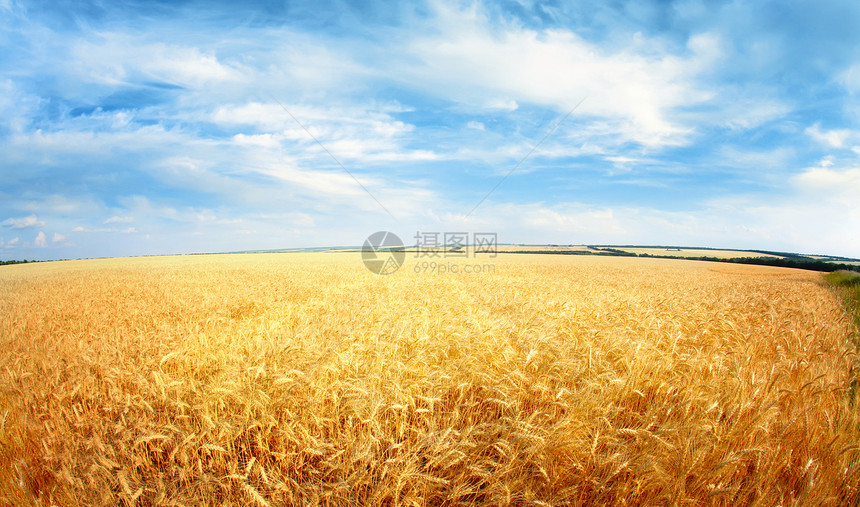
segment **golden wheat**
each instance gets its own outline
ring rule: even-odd
[[[837,298],[820,286],[817,273],[774,268],[656,259],[501,255],[492,274],[417,275],[408,265],[386,278],[365,271],[357,254],[306,254],[290,253],[91,260],[0,267],[0,450],[0,502],[15,505],[348,505],[512,504],[517,505],[842,505],[860,502],[860,419],[854,403],[857,357],[851,329]]]

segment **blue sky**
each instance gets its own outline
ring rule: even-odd
[[[359,244],[376,230],[390,230],[409,240],[419,231],[497,232],[500,243],[657,244],[778,250],[860,257],[860,2],[520,2],[466,3],[437,1],[394,7],[387,2],[36,2],[0,0],[0,259],[45,259],[223,251]],[[506,175],[510,174],[471,215],[469,211]],[[291,114],[326,148],[321,148]],[[538,149],[517,165],[550,132]]]

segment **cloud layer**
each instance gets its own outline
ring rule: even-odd
[[[500,242],[664,244],[784,250],[860,257],[859,215],[855,197],[860,189],[860,39],[860,8],[853,3],[754,5],[681,2],[587,2],[565,7],[524,1],[514,6],[434,1],[407,8],[381,3],[174,3],[170,2],[80,3],[55,6],[13,0],[0,7],[0,151],[0,255],[4,258],[67,258],[360,244],[373,231],[388,229],[410,238],[419,230],[498,231]],[[506,176],[473,213],[468,212]]]

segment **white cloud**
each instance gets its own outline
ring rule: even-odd
[[[251,102],[246,104],[221,106],[211,114],[210,120],[228,127],[247,126],[264,132],[234,134],[229,144],[250,150],[283,149],[283,156],[299,158],[316,158],[327,164],[332,162],[326,150],[342,161],[350,160],[360,163],[430,160],[438,158],[438,154],[426,149],[408,149],[403,145],[415,129],[413,125],[392,118],[388,112],[403,110],[399,105],[375,105],[365,108],[355,105],[345,105],[341,107],[312,107],[290,104],[286,106],[299,122],[301,126],[279,105],[273,102],[266,104]],[[324,146],[325,150],[320,147],[317,140]]]
[[[24,201],[23,208],[29,211],[49,215],[56,215],[77,216],[93,214],[97,213],[101,211],[101,204],[89,196],[85,196],[73,195],[67,196],[56,194],[42,196]]]
[[[840,74],[838,80],[850,93],[860,92],[860,63],[853,65]]]
[[[612,163],[615,169],[621,172],[627,172],[632,171],[634,167],[647,161],[639,157],[617,156],[604,156],[604,160]]]
[[[211,121],[221,125],[250,125],[269,130],[283,130],[296,124],[293,119],[277,104],[273,102],[264,104],[259,102],[250,102],[245,104],[221,106],[211,114]],[[291,105],[290,108],[296,109],[294,115],[299,114],[305,122],[310,120],[309,111],[304,108],[298,109]]]
[[[185,86],[198,87],[213,83],[239,80],[242,76],[241,69],[220,62],[214,54],[202,51],[198,48],[158,42],[154,42],[127,34],[109,33],[100,33],[88,40],[78,40],[71,48],[71,59],[74,70],[77,74],[86,76],[91,82],[112,85],[125,84],[138,81],[160,81]]]
[[[29,150],[38,149],[50,160],[63,160],[74,156],[76,161],[93,160],[95,155],[110,152],[127,157],[134,154],[147,154],[160,153],[184,142],[192,145],[200,141],[180,131],[170,131],[159,125],[149,125],[113,131],[109,124],[79,124],[76,120],[57,124],[55,130],[49,131],[37,130],[24,134],[12,136],[8,142],[9,158],[21,164],[30,160]],[[66,201],[73,201],[71,196],[55,196]]]
[[[72,232],[96,233],[107,233],[118,232],[113,228],[87,228],[80,226],[78,226],[74,228],[73,227]]]
[[[11,240],[4,246],[7,248],[12,248],[19,242],[19,238],[17,237],[16,237]]]
[[[19,218],[10,218],[2,222],[3,227],[9,227],[13,229],[20,229],[32,227],[41,227],[45,225],[45,222],[37,219],[36,215],[30,215],[30,216]]]
[[[466,126],[471,129],[483,131],[486,131],[485,126],[483,123],[476,121],[469,121]]]
[[[717,61],[725,56],[724,43],[720,35],[714,33],[704,32],[691,35],[687,42],[687,47],[692,53],[696,55],[704,62],[712,62]]]
[[[685,211],[667,211],[644,207],[612,206],[598,206],[582,203],[488,204],[463,222],[462,215],[443,216],[438,227],[442,230],[491,230],[499,234],[499,241],[544,244],[654,244],[744,249],[766,249],[812,254],[816,253],[860,257],[860,237],[845,232],[860,229],[860,211],[842,202],[821,203],[805,199],[802,195],[787,195],[780,199],[763,200],[760,196],[715,200]]]
[[[118,199],[119,203],[126,209],[133,212],[136,216],[144,216],[152,218],[157,218],[175,220],[179,217],[179,213],[176,208],[159,203],[155,203],[147,197],[142,195],[132,195],[124,197]]]
[[[133,222],[134,218],[130,216],[122,216],[114,215],[103,222],[104,224],[117,223],[126,223]]]
[[[483,107],[492,110],[498,110],[507,112],[511,112],[515,111],[519,108],[519,104],[514,100],[498,98],[490,99],[483,103]]]
[[[45,232],[40,231],[34,240],[34,246],[40,248],[45,247],[46,245],[46,237],[44,233]]]
[[[125,234],[129,234],[138,232],[138,230],[134,227],[130,227],[121,231],[119,231]]]
[[[713,99],[713,92],[701,88],[696,82],[697,74],[709,68],[721,55],[719,39],[705,35],[691,39],[690,55],[682,57],[670,54],[658,41],[635,36],[628,46],[614,48],[592,44],[568,30],[547,30],[539,32],[509,25],[495,30],[489,28],[487,20],[475,11],[459,12],[439,7],[441,33],[416,38],[408,48],[423,63],[411,69],[414,82],[422,83],[432,90],[444,90],[454,98],[475,104],[486,104],[488,100],[528,102],[551,106],[565,111],[587,96],[576,115],[603,118],[623,126],[628,139],[650,146],[685,144],[691,128],[672,115],[675,108],[688,107]]]
[[[731,129],[740,130],[748,130],[783,117],[790,113],[792,109],[790,105],[767,97],[762,93],[755,91],[734,90],[736,98],[723,108],[725,117],[724,124]]]
[[[782,146],[772,149],[755,149],[751,148],[741,149],[731,146],[727,146],[717,149],[717,158],[722,165],[746,171],[752,168],[756,168],[762,171],[782,171],[786,167],[790,167],[797,159],[797,154],[795,148],[791,146]]]
[[[40,100],[38,96],[24,92],[16,83],[11,80],[0,81],[0,126],[4,126],[14,133],[19,133],[24,131],[25,127],[29,124],[32,117],[38,109]]]
[[[280,146],[279,138],[271,134],[246,135],[241,133],[233,136],[233,140],[237,145],[245,147],[254,147],[275,148]]]
[[[714,207],[708,215],[706,224],[720,224],[737,229],[742,226],[750,233],[740,233],[738,239],[744,239],[747,246],[756,249],[768,244],[767,249],[813,254],[823,254],[860,257],[860,237],[848,231],[860,230],[860,212],[851,201],[843,198],[834,199],[822,192],[799,192],[795,194],[776,199],[756,197],[737,198],[732,202],[712,203]],[[728,244],[732,239],[715,234],[714,238]]]
[[[815,123],[804,131],[808,135],[815,140],[823,145],[835,148],[843,148],[851,140],[860,141],[860,132],[847,129],[822,130],[819,123]]]
[[[853,211],[857,212],[857,197],[860,193],[860,168],[856,167],[848,168],[833,168],[833,163],[831,159],[824,159],[819,167],[808,168],[802,173],[792,178],[792,182],[800,192],[808,194],[815,194],[816,198],[822,201],[840,201],[852,204]]]
[[[51,241],[54,243],[63,242],[66,238],[67,237],[63,235],[55,232],[52,237]]]

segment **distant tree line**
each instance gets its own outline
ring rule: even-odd
[[[682,257],[664,256],[645,254],[641,254],[640,257],[673,258],[681,258],[691,260],[696,260],[745,264],[775,266],[826,272],[831,272],[839,270],[855,271],[860,272],[860,265],[833,262],[805,257],[798,255],[789,258],[769,257],[750,257],[722,258],[706,256],[696,257]]]
[[[37,262],[39,261],[23,260],[9,260],[7,261],[0,261],[0,265],[6,265],[17,264],[28,263]]]
[[[626,251],[614,248],[608,247],[588,247],[594,250],[601,252],[606,252],[609,254],[617,256],[630,256],[635,257],[638,255],[635,253]]]
[[[578,255],[618,256],[652,258],[677,259],[693,260],[784,267],[825,272],[830,272],[841,270],[860,272],[860,265],[835,262],[811,258],[798,254],[779,253],[759,251],[757,253],[786,256],[784,258],[767,256],[763,257],[746,257],[726,258],[710,256],[682,256],[660,255],[646,253],[638,254],[614,248],[589,246],[590,250],[571,250],[567,251],[549,250],[510,251],[504,253]]]

